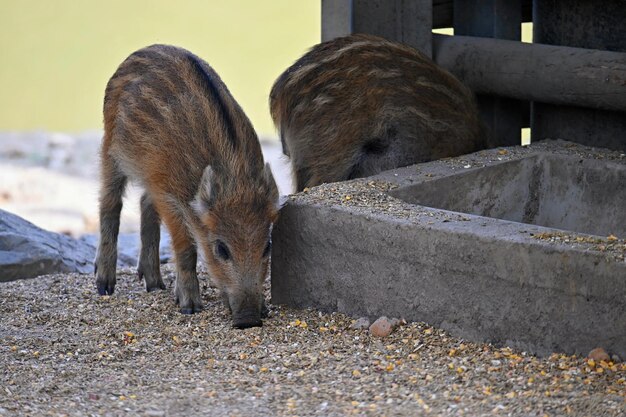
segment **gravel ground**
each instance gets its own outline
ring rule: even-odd
[[[384,339],[371,338],[367,331],[349,329],[353,319],[340,314],[328,314],[273,306],[263,328],[233,330],[216,291],[202,280],[206,311],[189,317],[178,313],[172,299],[173,266],[164,265],[164,278],[169,288],[165,292],[146,293],[132,270],[121,271],[115,296],[99,297],[95,294],[93,277],[82,275],[57,275],[0,284],[0,370],[0,416],[34,415],[254,416],[258,415],[319,416],[371,415],[402,416],[428,415],[575,416],[626,416],[626,363],[597,363],[578,357],[555,354],[547,358],[537,358],[518,351],[462,341],[420,322],[402,325]]]

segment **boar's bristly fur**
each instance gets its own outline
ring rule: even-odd
[[[482,129],[473,94],[452,75],[435,64],[430,59],[411,47],[371,35],[357,34],[332,40],[315,46],[282,74],[275,82],[270,95],[270,107],[273,120],[280,133],[284,154],[290,157],[297,191],[319,184],[372,175],[384,170],[426,161],[468,153],[484,148]]]
[[[162,220],[171,234],[177,269],[175,294],[182,313],[200,312],[203,305],[196,273],[197,249],[205,257],[213,281],[223,292],[226,303],[232,312],[235,327],[259,326],[264,305],[262,285],[268,269],[271,226],[277,216],[278,192],[269,166],[264,164],[259,142],[252,125],[217,74],[207,63],[184,49],[165,45],[153,45],[131,54],[119,67],[107,85],[104,103],[104,136],[101,151],[100,227],[101,237],[96,262],[97,287],[100,294],[113,294],[116,281],[117,238],[123,193],[128,179],[135,181],[146,190],[141,199],[141,247],[138,272],[145,280],[148,291],[165,288],[159,268],[159,227]]]

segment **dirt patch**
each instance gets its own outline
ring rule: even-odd
[[[179,314],[172,299],[173,266],[167,265],[163,268],[168,291],[147,294],[132,269],[121,272],[114,297],[96,296],[92,275],[56,275],[0,284],[0,416],[25,415],[145,415],[149,416],[204,415],[309,415],[332,416],[359,415],[525,415],[622,416],[626,411],[626,364],[608,362],[596,363],[579,357],[556,354],[543,359],[510,349],[466,342],[419,322],[402,325],[385,339],[371,338],[366,331],[349,329],[353,319],[340,314],[325,314],[312,310],[296,310],[273,306],[263,328],[234,330],[217,293],[204,278],[201,282],[206,308],[201,314],[186,316]]]

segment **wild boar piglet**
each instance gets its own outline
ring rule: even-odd
[[[241,328],[261,325],[261,316],[264,309],[263,282],[267,275],[271,246],[271,228],[278,214],[278,191],[269,165],[265,165],[257,136],[250,122],[217,74],[207,63],[188,51],[174,46],[154,45],[132,53],[119,67],[106,86],[104,105],[104,136],[101,149],[100,227],[101,237],[95,264],[97,289],[101,295],[112,294],[116,283],[117,241],[123,195],[128,179],[135,181],[145,190],[141,198],[141,248],[138,266],[139,277],[145,280],[147,291],[165,289],[160,270],[159,256],[160,222],[164,222],[170,232],[176,265],[175,297],[182,313],[189,314],[202,310],[203,306],[196,270],[197,250],[201,251],[213,281],[222,291],[225,303],[232,313],[234,326]]]
[[[357,34],[335,39],[315,46],[278,77],[270,93],[271,116],[280,133],[284,154],[290,157],[297,191],[323,183],[339,181],[372,175],[385,170],[416,163],[469,153],[484,148],[481,124],[473,95],[461,82],[424,55],[411,47],[371,35]]]

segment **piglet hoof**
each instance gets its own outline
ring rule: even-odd
[[[262,322],[261,317],[258,311],[244,311],[233,314],[233,327],[240,329],[244,329],[254,327],[262,327]]]
[[[162,282],[151,285],[147,285],[146,289],[148,293],[161,290],[165,290],[166,288],[165,284]]]
[[[204,309],[200,306],[195,306],[191,307],[181,307],[180,310],[181,313],[186,315],[190,315],[192,314],[201,312]]]
[[[176,302],[179,306],[181,314],[192,314],[200,312],[203,310],[204,306],[199,290],[197,278],[190,287],[181,286],[181,281],[179,278],[176,282],[175,291],[174,290]]]
[[[106,260],[99,258],[94,263],[94,269],[96,277],[96,286],[98,294],[102,296],[109,295],[113,295],[116,283],[116,276],[115,261],[110,259]]]
[[[194,300],[189,298],[182,303],[179,296],[176,296],[176,302],[180,308],[180,312],[183,314],[188,315],[201,312],[204,309],[203,304],[200,298]]]
[[[258,319],[246,320],[238,320],[233,322],[233,327],[239,329],[245,329],[255,327],[262,327],[263,324],[261,319],[259,317]]]
[[[99,295],[103,296],[108,295],[112,295],[114,291],[115,283],[106,282],[102,282],[98,281],[97,284],[97,290]]]
[[[146,284],[146,288],[147,292],[151,292],[161,290],[165,290],[166,288],[165,284],[164,284],[158,269],[156,273],[144,273],[144,269],[140,262],[137,269],[137,276],[139,281],[145,280]]]
[[[269,310],[265,302],[265,300],[262,304],[262,305],[260,313],[261,318],[263,318],[264,319],[269,317]]]

